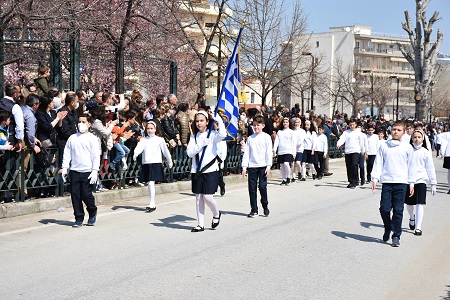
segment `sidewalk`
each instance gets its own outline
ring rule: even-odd
[[[29,201],[23,202],[0,204],[0,219],[5,218],[9,218],[19,216],[54,210],[57,210],[62,207],[64,208],[68,208],[72,207],[70,196],[62,197],[35,199]],[[94,194],[97,205],[107,204],[140,197],[148,197],[147,186],[141,187],[132,187],[127,189],[117,190],[111,190]],[[180,182],[164,183],[155,185],[156,194],[169,193],[174,192],[187,191],[191,190],[191,181],[178,181]],[[224,176],[224,182],[228,185],[242,182],[242,177],[240,174]],[[280,170],[271,170],[270,178],[280,178]],[[334,159],[330,159],[330,164],[334,164],[344,162],[344,158],[338,158]]]

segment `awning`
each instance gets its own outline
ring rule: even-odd
[[[399,57],[392,57],[391,56],[390,61],[397,62],[408,62],[407,59]]]

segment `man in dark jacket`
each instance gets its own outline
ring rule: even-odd
[[[78,132],[77,128],[78,120],[78,116],[76,110],[78,107],[78,98],[74,92],[67,92],[65,100],[65,105],[59,111],[67,111],[67,115],[62,121],[62,127],[57,127],[58,131],[58,137],[57,144],[60,149],[64,149],[66,143],[69,137],[73,134]]]
[[[17,99],[19,98],[20,94],[20,87],[9,84],[5,86],[5,97],[0,100],[0,110],[4,110],[9,112],[11,116],[10,119],[9,132],[9,136],[8,141],[15,146],[15,150],[16,148],[19,153],[22,148],[22,143],[24,136],[24,122],[23,113],[20,107],[17,103]]]

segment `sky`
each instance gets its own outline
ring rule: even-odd
[[[405,21],[404,11],[408,9],[412,24],[415,25],[415,0],[313,0],[300,0],[301,5],[308,16],[308,28],[307,33],[313,32],[315,33],[328,32],[330,27],[335,27],[356,25],[372,27],[372,32],[404,35],[408,34],[402,29],[401,22]],[[442,19],[436,22],[433,27],[432,40],[436,40],[437,28],[444,32],[444,37],[439,51],[445,54],[450,53],[450,0],[431,0],[426,10],[428,21],[436,10]]]

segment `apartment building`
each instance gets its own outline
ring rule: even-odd
[[[305,111],[312,108],[318,114],[332,115],[335,110],[340,110],[350,114],[360,113],[378,115],[383,115],[387,119],[395,119],[397,110],[397,79],[399,92],[398,111],[399,118],[414,116],[415,107],[413,85],[414,87],[414,72],[412,67],[399,51],[398,42],[406,48],[410,47],[409,42],[406,36],[372,32],[372,28],[365,26],[344,26],[342,27],[331,27],[329,32],[315,33],[300,37],[295,41],[293,47],[303,47],[306,42],[308,52],[303,52],[303,55],[310,55],[314,60],[308,60],[303,57],[292,57],[292,62],[297,59],[304,59],[304,64],[313,64],[313,74],[306,75],[291,82],[294,90],[301,90],[305,98],[301,98],[298,93],[283,92],[283,102],[290,103],[305,103]],[[314,107],[310,107],[310,94],[311,84],[303,84],[309,81],[313,82]],[[339,86],[345,84],[336,80],[338,76],[347,78],[345,85],[346,89]],[[352,96],[354,100],[351,104],[347,99],[352,99]],[[350,87],[353,91],[353,95],[348,91]],[[300,87],[301,82],[307,89]]]

